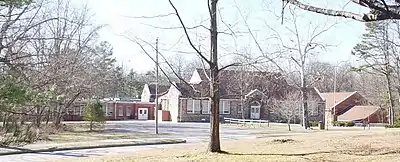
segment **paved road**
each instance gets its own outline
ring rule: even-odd
[[[89,149],[83,150],[63,151],[49,152],[24,154],[14,155],[0,156],[0,161],[3,162],[49,162],[67,158],[74,158],[93,157],[110,156],[115,155],[127,154],[148,149],[159,148],[164,148],[177,146],[178,144],[171,144],[173,145],[164,145],[142,146],[137,146],[121,147],[107,148]],[[190,145],[188,144],[179,144],[180,145]]]
[[[26,154],[14,155],[0,156],[0,162],[32,162],[53,161],[57,159],[64,158],[94,157],[100,156],[115,155],[125,153],[134,152],[146,149],[157,148],[173,147],[177,145],[159,145],[155,146],[143,146],[121,147],[112,148],[90,149],[85,150],[63,151]],[[187,140],[187,144],[177,144],[180,145],[188,145],[200,142],[207,141],[209,136],[209,123],[159,123],[159,133],[169,133],[163,137],[179,138]],[[112,121],[107,123],[107,129],[111,131],[128,132],[154,132],[154,121]],[[257,129],[248,129],[222,126],[220,131],[222,140],[227,139],[251,139],[257,137],[257,132],[261,132],[262,128]]]
[[[165,137],[177,138],[186,139],[188,143],[194,143],[203,141],[208,140],[209,136],[210,128],[210,123],[159,123],[159,133],[169,133]],[[138,121],[132,122],[133,121],[124,121],[120,122],[109,122],[107,128],[113,131],[132,132],[148,132],[153,133],[155,130],[155,125],[153,121]],[[246,129],[239,129],[234,127],[220,126],[221,139],[232,139],[257,138],[257,132],[261,132],[262,128],[256,129],[258,128]]]

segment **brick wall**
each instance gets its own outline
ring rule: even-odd
[[[187,112],[187,100],[183,99],[181,100],[180,109],[180,115],[177,117],[179,118],[178,121],[183,122],[209,122],[210,120],[210,114],[192,114]],[[230,113],[228,114],[220,114],[220,118],[223,119],[223,117],[232,118],[241,118],[241,114],[238,114],[238,109],[240,108],[239,103],[238,101],[230,101]]]

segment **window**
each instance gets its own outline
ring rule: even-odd
[[[200,114],[201,109],[200,104],[201,100],[193,100],[193,109],[195,114]]]
[[[79,106],[74,106],[72,110],[72,114],[75,115],[80,115],[80,111],[81,107]]]
[[[187,113],[194,113],[193,104],[193,100],[189,99],[187,101]]]
[[[131,109],[128,105],[126,108],[126,116],[131,116]]]
[[[85,107],[87,106],[83,105],[80,107],[80,111],[79,114],[80,116],[84,116],[85,112]]]
[[[196,114],[200,114],[201,109],[200,105],[201,107],[200,101],[202,100],[189,100],[191,99],[187,100],[187,113]]]
[[[122,106],[118,106],[118,116],[124,116],[123,109],[123,107]]]
[[[211,112],[211,104],[209,100],[202,100],[202,114],[210,114]]]
[[[220,109],[220,114],[230,114],[230,101],[221,101],[220,99],[219,111]]]
[[[231,106],[232,108],[236,108],[238,114],[241,114],[242,112],[241,102],[231,102]]]

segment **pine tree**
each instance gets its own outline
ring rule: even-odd
[[[358,71],[366,71],[380,75],[385,76],[386,80],[386,90],[388,95],[389,105],[389,124],[394,124],[394,109],[393,111],[394,104],[392,92],[392,88],[391,73],[392,69],[390,65],[391,64],[390,59],[391,54],[389,48],[390,50],[390,45],[388,35],[388,31],[389,21],[381,21],[375,22],[366,23],[366,29],[367,33],[363,34],[362,41],[356,45],[353,49],[352,54],[361,59],[365,63],[360,66],[352,69]]]

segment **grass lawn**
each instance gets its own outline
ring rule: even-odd
[[[183,141],[179,139],[161,138],[155,138],[158,137],[162,137],[166,134],[160,134],[156,135],[152,133],[146,132],[115,132],[115,130],[101,131],[88,131],[85,124],[73,124],[71,125],[67,125],[66,130],[62,131],[56,131],[50,134],[47,134],[43,140],[37,141],[35,143],[5,146],[0,147],[0,154],[4,154],[12,152],[20,152],[46,149],[57,148],[59,149],[64,148],[87,147],[93,147],[113,145],[130,145],[146,143],[171,142]]]
[[[143,150],[132,154],[115,156],[75,159],[68,159],[68,161],[107,161],[114,162],[137,161],[231,161],[297,161],[380,161],[400,161],[400,129],[378,129],[364,130],[355,128],[349,129],[313,132],[308,134],[293,134],[289,133],[287,136],[277,137],[264,137],[252,140],[222,141],[222,149],[227,152],[223,154],[212,154],[204,152],[208,143],[204,143],[193,145],[183,145],[172,148]],[[290,139],[283,143],[281,139]]]
[[[47,141],[41,141],[44,142],[53,142],[57,143],[72,142],[93,141],[99,140],[116,139],[136,139],[147,135],[144,133],[125,133],[105,132],[62,132],[55,134],[49,135]]]
[[[83,142],[100,140],[123,139],[139,139],[144,137],[148,138],[157,137],[161,137],[166,134],[160,134],[156,135],[151,133],[145,132],[119,132],[107,131],[105,128],[105,131],[101,130],[96,131],[88,131],[89,129],[89,125],[85,123],[83,123],[78,124],[67,124],[67,127],[69,130],[48,135],[46,141],[40,141],[40,143],[46,142],[47,143],[49,142],[54,143],[77,142]]]

